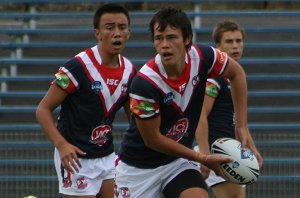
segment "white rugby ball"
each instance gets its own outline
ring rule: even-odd
[[[249,148],[244,152],[241,147],[241,143],[237,140],[230,138],[220,138],[213,143],[211,147],[211,153],[228,157],[230,157],[235,161],[231,162],[222,164],[222,168],[225,174],[231,182],[248,185],[253,183],[257,181],[259,174],[259,165],[257,160],[255,156]]]

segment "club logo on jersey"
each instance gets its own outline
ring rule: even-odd
[[[61,87],[62,89],[66,89],[70,83],[70,80],[66,74],[59,72],[55,74],[55,83]]]
[[[185,118],[181,118],[183,119],[178,120],[167,133],[166,136],[174,140],[175,141],[180,141],[185,134],[188,128],[188,120]]]
[[[122,84],[121,88],[121,92],[123,95],[126,94],[128,88],[127,84],[123,83],[125,84]]]
[[[194,76],[192,80],[192,84],[194,87],[197,86],[200,80],[199,81],[199,76],[197,75],[195,76]]]
[[[159,109],[158,105],[155,103],[147,102],[149,101],[139,100],[134,98],[130,98],[130,110],[135,114],[141,117],[148,117],[156,113],[158,113]]]
[[[130,198],[130,192],[128,188],[129,187],[124,187],[118,188],[117,185],[114,185],[114,193],[115,197],[119,197],[120,191],[121,193],[121,197],[124,198]]]
[[[130,192],[128,188],[126,187],[121,187],[120,190],[121,190],[121,194],[122,198],[130,198]]]
[[[85,189],[87,186],[87,182],[85,178],[83,176],[82,178],[78,178],[76,182],[77,186],[78,189],[81,190]]]
[[[170,92],[166,94],[164,98],[164,102],[166,105],[170,105],[175,98],[174,94],[171,92]]]
[[[101,146],[105,144],[111,137],[111,127],[108,125],[102,125],[97,127],[92,131],[91,138],[90,142],[99,145],[97,146]]]
[[[103,88],[102,85],[100,81],[94,81],[91,86],[91,88],[94,92],[95,94],[99,94],[100,90],[104,89]]]

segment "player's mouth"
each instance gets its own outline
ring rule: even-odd
[[[232,56],[236,56],[234,57],[239,56],[240,56],[240,53],[238,52],[232,52]]]
[[[166,60],[170,59],[173,55],[172,53],[168,52],[164,52],[163,54],[162,52],[162,57]]]
[[[122,46],[122,42],[120,41],[113,41],[113,43],[112,43],[114,47],[117,47],[118,48]]]

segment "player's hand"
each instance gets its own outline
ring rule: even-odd
[[[223,171],[221,167],[221,164],[231,162],[233,161],[233,159],[229,157],[226,157],[218,155],[206,155],[205,157],[204,155],[204,160],[201,162],[200,163],[206,166],[215,172],[216,174],[217,175],[224,178],[224,179],[228,179],[227,178]]]
[[[248,127],[236,127],[235,130],[235,135],[236,139],[240,141],[241,143],[242,149],[245,150],[247,149],[248,145],[248,137],[249,131]]]
[[[253,149],[253,153],[256,157],[259,165],[259,168],[261,168],[263,164],[263,159],[260,153],[255,149],[254,151]]]
[[[210,173],[210,169],[206,166],[202,164],[201,165],[200,170],[203,178],[204,180],[207,179]]]
[[[79,159],[77,155],[85,155],[86,153],[82,151],[82,150],[75,146],[66,142],[65,143],[59,146],[59,148],[57,148],[59,152],[62,165],[66,170],[72,173],[74,173],[74,171],[79,172],[79,168],[81,168],[81,164]]]

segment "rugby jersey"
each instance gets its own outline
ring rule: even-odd
[[[228,63],[228,58],[227,54],[209,46],[203,45],[198,46],[193,46],[187,51],[185,60],[186,64],[182,76],[176,81],[168,79],[159,55],[157,55],[143,66],[134,78],[130,90],[130,104],[133,115],[139,119],[149,119],[159,115],[161,119],[160,133],[186,146],[191,148],[194,140],[195,132],[198,122],[204,97],[206,81],[208,77],[213,77],[222,75]],[[120,147],[119,157],[122,161],[132,166],[143,168],[153,168],[170,163],[177,158],[151,149],[145,146],[134,119],[132,119],[129,128],[125,133]]]
[[[116,68],[108,68],[103,65],[97,45],[80,53],[61,67],[55,75],[55,79],[52,84],[67,92],[68,95],[61,105],[61,110],[59,114],[57,127],[60,132],[67,141],[83,150],[87,154],[81,157],[88,158],[96,158],[105,156],[114,152],[112,130],[113,132],[112,124],[116,113],[124,104],[128,99],[128,89],[135,73],[135,69],[132,63],[123,56],[119,55],[119,61],[120,67]]]

